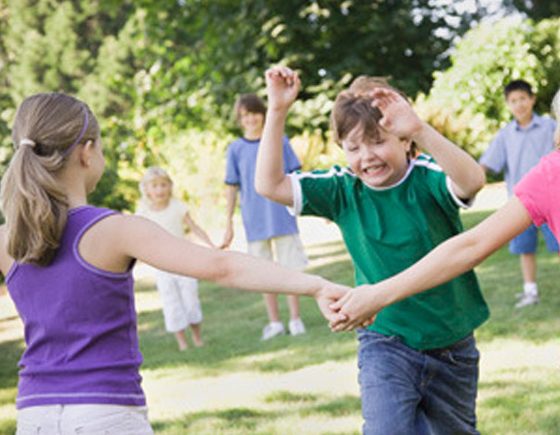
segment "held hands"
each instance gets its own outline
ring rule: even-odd
[[[375,291],[375,286],[365,285],[353,289],[349,291],[341,298],[329,306],[332,311],[337,313],[336,320],[330,322],[331,330],[335,332],[345,331],[349,331],[359,327],[364,327],[370,325],[374,321],[377,314],[386,304],[384,299],[380,292]]]
[[[265,74],[267,94],[268,98],[268,105],[270,110],[287,110],[295,100],[297,97],[301,84],[298,74],[289,68],[282,66],[276,66],[267,70]]]
[[[389,133],[393,134],[398,137],[414,140],[414,137],[421,132],[424,125],[423,121],[419,118],[410,104],[403,97],[393,90],[384,88],[377,88],[369,94],[373,99],[372,106],[379,108],[383,116],[379,122],[380,126]]]

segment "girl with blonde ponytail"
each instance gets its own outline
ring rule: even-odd
[[[87,205],[87,195],[93,191],[103,172],[104,164],[98,123],[86,104],[68,95],[52,93],[35,95],[26,99],[18,109],[13,130],[15,153],[2,181],[1,204],[7,223],[0,227],[0,271],[5,277],[9,292],[24,323],[26,348],[21,358],[17,400],[17,434],[93,434],[144,435],[153,433],[149,423],[139,369],[142,359],[138,344],[131,269],[136,259],[168,272],[214,281],[227,287],[238,287],[251,291],[307,295],[315,297],[324,316],[334,322],[338,316],[327,307],[348,290],[318,277],[288,270],[267,261],[241,254],[202,247],[170,234],[156,224],[142,217],[123,215],[114,211]]]

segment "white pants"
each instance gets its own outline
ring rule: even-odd
[[[276,237],[269,239],[256,241],[248,243],[248,253],[253,256],[270,260],[274,260],[281,265],[285,267],[300,271],[304,270],[308,262],[298,233],[284,236]]]
[[[128,406],[91,404],[73,405],[50,405],[29,407],[17,411],[17,430],[16,435],[73,435],[77,434],[90,435],[154,435],[147,416],[147,407],[139,406]]]
[[[156,274],[156,283],[161,299],[166,330],[173,333],[180,331],[184,329],[191,324],[197,324],[202,322],[203,318],[198,293],[198,281],[194,278],[173,274],[158,270]]]

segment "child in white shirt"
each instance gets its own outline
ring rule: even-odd
[[[198,293],[198,281],[193,278],[157,270],[156,277],[156,284],[161,298],[166,330],[175,334],[179,350],[184,351],[188,346],[184,330],[190,326],[194,345],[198,347],[203,345],[201,334],[201,323],[203,318]],[[198,226],[191,217],[185,203],[172,197],[173,182],[166,171],[158,167],[149,167],[140,183],[142,198],[136,214],[147,218],[157,223],[173,235],[184,238],[184,226],[187,225],[194,234],[208,246],[215,247],[205,231]]]

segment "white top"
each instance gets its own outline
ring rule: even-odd
[[[141,202],[136,213],[138,215],[151,220],[157,223],[166,230],[177,237],[185,237],[184,228],[184,217],[188,210],[187,205],[183,202],[176,199],[172,198],[166,208],[159,210],[154,210],[148,207],[146,204]]]

